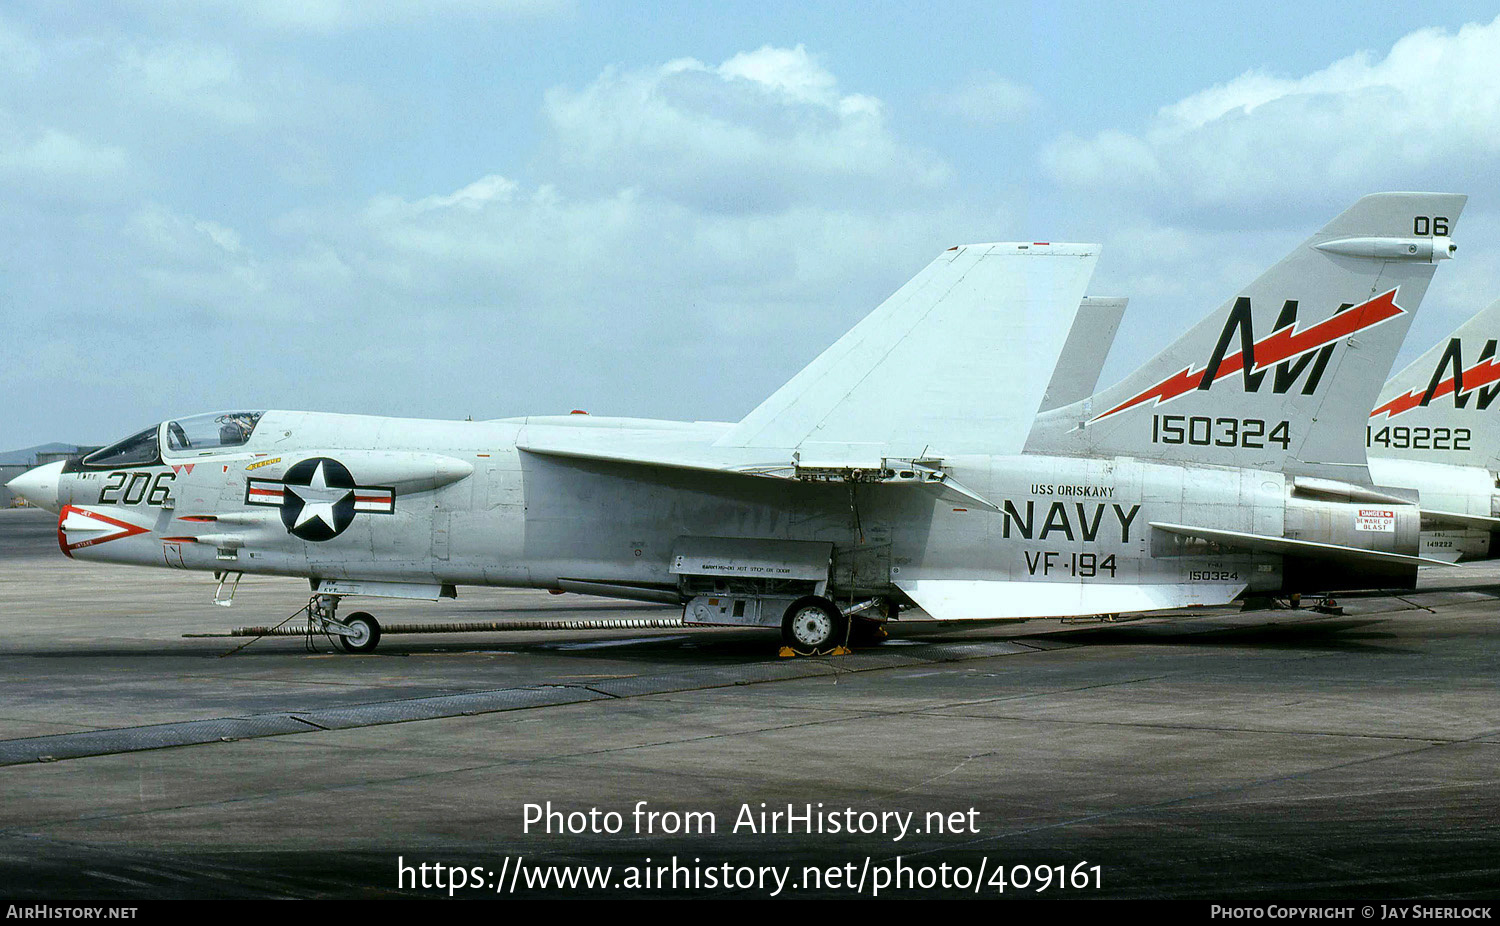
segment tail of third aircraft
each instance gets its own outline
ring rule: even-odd
[[[1122,382],[1083,401],[1039,415],[1026,444],[1026,452],[1130,457],[1272,469],[1288,473],[1365,482],[1365,410],[1373,406],[1438,263],[1455,250],[1449,238],[1467,198],[1459,194],[1387,193],[1365,196]]]
[[[1500,358],[1496,357],[1500,334],[1500,300],[1495,301],[1390,379],[1381,393],[1368,422],[1368,442],[1371,455],[1496,469],[1500,464],[1500,428],[1489,418],[1500,411],[1488,411],[1500,395]]]

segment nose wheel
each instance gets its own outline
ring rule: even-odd
[[[340,597],[331,595],[315,595],[308,605],[309,623],[309,633],[323,633],[337,636],[343,649],[350,653],[369,653],[375,650],[381,638],[381,629],[377,619],[367,612],[355,612],[342,621],[335,617]]]
[[[343,622],[347,630],[340,634],[340,644],[349,653],[367,653],[375,650],[381,638],[381,631],[378,621],[371,615],[365,612],[354,612]]]

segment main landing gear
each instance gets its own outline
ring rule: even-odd
[[[330,595],[315,595],[308,605],[309,623],[309,634],[320,633],[337,636],[342,647],[349,653],[369,653],[375,650],[381,638],[381,629],[378,621],[368,612],[354,612],[341,622],[336,616],[340,596]]]
[[[834,650],[843,648],[848,639],[849,621],[832,601],[818,596],[809,596],[793,602],[784,613],[782,624],[783,646],[793,654],[805,656],[825,654],[832,654]]]
[[[868,601],[842,612],[832,600],[817,596],[809,596],[793,602],[785,611],[782,622],[783,656],[845,655],[851,645],[870,646],[883,642],[888,636],[883,620],[865,616],[861,612],[883,615],[890,606],[877,600]]]

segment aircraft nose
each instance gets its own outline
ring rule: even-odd
[[[12,492],[34,505],[50,511],[60,511],[59,496],[59,487],[61,474],[65,464],[61,460],[31,469],[10,481],[7,485]]]

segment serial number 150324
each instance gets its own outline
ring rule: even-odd
[[[1203,570],[1194,570],[1189,573],[1189,581],[1238,581],[1238,571]]]
[[[1269,425],[1264,419],[1247,418],[1170,415],[1153,415],[1152,442],[1163,444],[1182,444],[1259,449],[1272,444],[1288,450],[1290,442],[1289,422],[1285,420]]]

